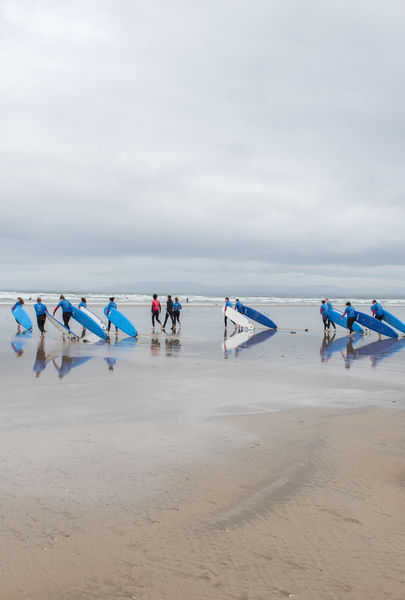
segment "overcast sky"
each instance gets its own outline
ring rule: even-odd
[[[405,163],[405,2],[390,0],[248,0],[160,1],[114,0],[0,0],[0,116],[1,288],[90,289],[147,280],[190,280],[205,283],[248,283],[275,284],[374,286],[382,296],[385,288],[405,287]]]

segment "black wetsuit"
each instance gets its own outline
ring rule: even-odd
[[[170,316],[172,324],[172,328],[174,327],[174,323],[175,323],[174,319],[173,302],[171,299],[168,299],[166,305],[166,314],[163,326],[164,329],[169,318]]]

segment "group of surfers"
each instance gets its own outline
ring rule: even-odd
[[[170,317],[171,323],[171,331],[175,332],[177,322],[181,330],[180,313],[182,307],[177,296],[173,302],[171,294],[167,296],[165,317],[163,325],[160,320],[161,305],[156,292],[153,296],[151,308],[152,322],[152,331],[155,332],[155,321],[161,325],[161,329],[163,332]],[[34,309],[36,314],[38,328],[42,337],[46,333],[45,324],[48,311],[47,307],[42,301],[41,297],[37,297],[37,301],[34,305]],[[64,326],[69,329],[69,324],[72,317],[73,309],[72,303],[61,293],[60,300],[52,314],[54,316],[58,309],[61,307]],[[115,301],[115,297],[109,297],[106,314],[108,320],[107,329],[108,333],[111,328],[111,322],[108,318],[109,313],[111,309],[117,309],[117,305]],[[18,306],[24,306],[24,298],[18,297],[16,302],[11,309],[13,311]],[[87,308],[87,302],[85,297],[82,297],[80,302],[78,308]],[[20,329],[20,324],[17,320],[18,329]],[[119,329],[115,326],[116,334]]]
[[[330,331],[331,324],[335,330],[337,325],[330,318],[330,314],[333,309],[333,306],[330,300],[327,298],[321,301],[320,313],[322,318],[325,333]],[[342,320],[347,315],[347,326],[349,330],[349,335],[354,335],[353,325],[356,320],[356,310],[353,306],[350,301],[346,301],[346,307],[341,317]],[[372,313],[375,318],[381,321],[383,317],[383,307],[378,301],[374,299],[370,308]]]

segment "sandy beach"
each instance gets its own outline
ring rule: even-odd
[[[0,439],[2,489],[0,497],[1,539],[0,545],[2,600],[101,599],[210,599],[261,600],[289,598],[303,599],[402,600],[405,594],[405,524],[402,513],[405,497],[404,378],[400,345],[376,349],[376,336],[355,343],[364,350],[348,366],[344,348],[322,360],[322,336],[318,323],[301,311],[299,321],[310,326],[292,335],[284,311],[272,309],[285,327],[275,335],[254,343],[230,344],[227,351],[216,309],[185,312],[183,332],[178,336],[150,335],[145,326],[137,344],[62,344],[53,331],[43,346],[46,367],[37,378],[33,366],[40,350],[38,334],[18,342],[7,312],[1,310],[2,429]],[[72,367],[60,378],[62,358]]]

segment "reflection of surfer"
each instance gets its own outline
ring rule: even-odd
[[[55,360],[53,360],[53,363],[58,373],[59,378],[61,379],[69,373],[72,368],[73,364],[73,361],[71,357],[67,355],[63,355],[61,360],[61,364],[59,368]]]
[[[17,356],[17,357],[21,357],[22,356],[24,352],[23,347],[23,343],[19,341],[14,341],[16,342],[11,342],[11,345],[13,349]]]
[[[357,354],[356,351],[353,346],[353,340],[349,339],[351,340],[347,343],[346,350],[346,356],[342,351],[341,354],[345,362],[345,367],[346,369],[350,369],[351,363],[357,358]]]
[[[108,370],[112,372],[116,363],[117,359],[115,358],[109,357],[105,357],[104,359],[106,362],[108,366]]]
[[[322,342],[320,350],[321,362],[327,362],[332,356],[332,352],[329,347],[331,342],[335,339],[336,335],[336,334],[332,335],[332,337],[328,334],[330,333],[325,333]]]
[[[166,338],[165,341],[166,356],[172,356],[174,352],[175,353],[177,353],[181,350],[181,345],[180,340],[176,339],[172,339]]]
[[[35,373],[37,379],[41,374],[41,373],[46,367],[46,355],[44,345],[44,339],[42,338],[39,344],[37,349],[36,358],[34,363],[33,370]]]
[[[156,356],[159,354],[160,350],[160,342],[158,338],[152,338],[151,341],[151,351],[152,355]]]

